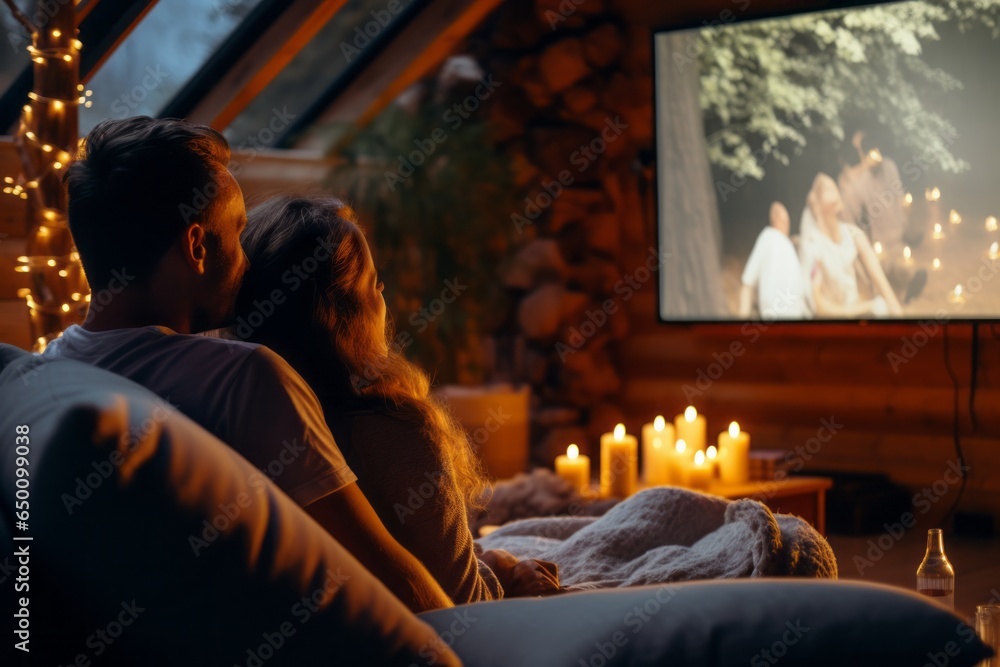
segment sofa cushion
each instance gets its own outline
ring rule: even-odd
[[[147,390],[121,377],[77,362],[28,356],[9,363],[0,374],[0,430],[5,454],[0,460],[3,530],[33,537],[27,544],[30,554],[31,664],[88,664],[173,665],[431,664],[424,656],[432,655],[442,664],[458,664],[429,627],[414,616],[350,554],[245,459]],[[29,530],[15,530],[15,426],[29,426]],[[10,558],[9,541],[4,540],[0,556]]]
[[[476,604],[421,614],[469,667],[517,665],[521,667],[611,667],[619,665],[666,665],[711,667],[766,667],[779,664],[783,667],[854,667],[944,665],[951,667],[972,666],[988,653],[971,628],[946,610],[907,590],[867,584],[797,579],[760,579],[699,582],[571,594],[542,599],[520,599]]]

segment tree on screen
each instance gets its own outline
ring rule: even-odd
[[[845,140],[845,117],[860,114],[872,115],[893,132],[898,145],[947,173],[962,173],[970,166],[950,149],[957,130],[946,118],[924,106],[924,99],[962,88],[962,82],[953,74],[927,65],[922,58],[924,45],[939,39],[936,25],[956,21],[963,30],[978,23],[1000,34],[1000,0],[951,0],[947,2],[909,2],[794,17],[777,22],[757,22],[703,30],[698,39],[701,105],[707,116],[709,160],[718,167],[753,178],[763,179],[769,159],[788,166],[790,155],[804,147],[813,132]]]

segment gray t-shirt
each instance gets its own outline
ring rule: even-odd
[[[111,371],[146,387],[239,452],[300,505],[304,507],[356,481],[326,423],[318,399],[306,382],[275,352],[257,344],[177,333],[166,327],[152,326],[92,332],[73,324],[42,353],[45,358],[70,358]]]

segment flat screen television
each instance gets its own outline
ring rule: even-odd
[[[1000,33],[1000,0],[909,1],[872,4],[840,3],[829,9],[744,21],[748,0],[736,0],[715,19],[653,33],[658,231],[662,263],[658,292],[662,322],[793,321],[986,321],[1000,319]]]

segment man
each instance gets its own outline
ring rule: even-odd
[[[790,238],[790,215],[785,206],[778,201],[771,204],[769,226],[764,228],[758,236],[743,272],[738,314],[741,318],[750,319],[755,301],[761,318],[769,320],[809,318],[799,257]]]
[[[880,261],[891,284],[904,305],[918,297],[926,285],[928,272],[924,269],[915,269],[904,255],[908,218],[903,202],[905,191],[897,165],[890,157],[884,155],[867,131],[860,129],[851,134],[851,145],[844,145],[841,151],[841,171],[838,181],[847,214],[851,221],[864,231],[876,248],[881,248]]]
[[[393,540],[358,487],[325,422],[315,393],[283,359],[264,346],[189,334],[227,325],[233,317],[235,299],[248,263],[238,240],[247,220],[241,189],[227,167],[230,155],[227,140],[215,130],[178,121],[143,117],[101,122],[88,136],[81,157],[68,169],[69,225],[94,297],[84,326],[71,326],[43,352],[47,358],[73,358],[124,375],[160,395],[255,464],[415,611],[451,606],[451,601],[422,565]]]

